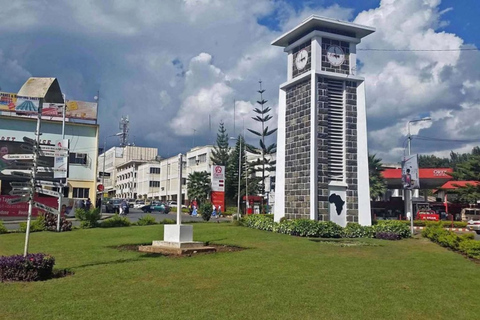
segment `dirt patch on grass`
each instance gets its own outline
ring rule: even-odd
[[[216,252],[194,252],[180,256],[182,257],[187,257],[195,255],[199,255],[219,253],[228,252],[234,252],[246,250],[246,248],[236,246],[208,243],[209,242],[205,243],[205,246],[216,248]],[[121,251],[139,251],[139,246],[147,246],[152,244],[148,243],[146,244],[128,244],[116,246],[110,246],[109,248],[115,249]],[[146,253],[145,256],[150,257],[167,256],[171,256],[180,257],[177,255],[165,253]]]

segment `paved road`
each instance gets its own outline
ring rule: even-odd
[[[148,215],[154,216],[157,222],[159,222],[165,219],[171,219],[176,221],[176,212],[171,212],[168,214],[153,212]],[[131,222],[135,222],[149,213],[144,213],[140,210],[131,208],[130,213],[126,216]],[[19,229],[19,219],[15,221],[4,221],[5,227],[9,230],[15,230]],[[197,221],[203,221],[201,217],[193,217],[187,214],[182,214],[182,222]],[[210,220],[211,222],[222,221],[229,221],[232,219],[229,217],[225,218],[213,218]],[[73,226],[80,226],[80,221],[73,218],[69,218]],[[104,214],[102,218],[103,219],[113,216],[113,214]],[[26,221],[26,217],[24,219],[20,221]]]

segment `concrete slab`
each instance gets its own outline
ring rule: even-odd
[[[139,252],[154,253],[169,255],[177,255],[175,256],[189,255],[197,253],[216,252],[216,248],[212,247],[205,246],[189,248],[181,248],[169,246],[158,246],[151,245],[153,246],[139,246]]]

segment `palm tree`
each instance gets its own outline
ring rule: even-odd
[[[387,189],[386,185],[386,181],[381,172],[385,170],[384,169],[381,163],[382,159],[376,158],[376,154],[372,155],[369,154],[368,158],[369,166],[369,172],[370,194],[371,200],[373,201],[385,193]]]
[[[210,173],[204,171],[202,172],[196,172],[190,173],[188,177],[187,188],[188,195],[190,200],[197,199],[198,205],[208,199],[208,197],[211,191]]]

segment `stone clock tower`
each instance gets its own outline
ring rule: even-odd
[[[356,76],[356,46],[362,38],[374,32],[374,28],[317,16],[311,16],[296,27],[272,42],[272,45],[283,47],[288,56],[288,80],[280,86],[279,95],[275,208],[275,220],[279,221],[283,217],[294,219],[304,218],[322,221],[332,221],[342,226],[350,222],[357,222],[363,225],[371,225],[365,95],[364,78]]]

